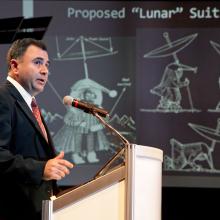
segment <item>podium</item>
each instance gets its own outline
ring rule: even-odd
[[[102,173],[102,172],[92,180],[82,185],[72,189],[65,193],[51,199],[43,201],[42,220],[70,220],[74,219],[79,220],[88,220],[86,219],[96,220],[161,220],[161,205],[162,183],[162,169],[163,151],[157,148],[133,144],[129,144],[124,149],[124,163],[116,167]]]

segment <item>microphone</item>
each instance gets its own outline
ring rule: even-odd
[[[69,96],[65,96],[63,99],[63,104],[68,106],[72,106],[76,108],[80,109],[87,113],[93,114],[95,112],[101,116],[102,117],[110,116],[109,115],[108,111],[105,110],[105,109],[97,107],[96,105],[92,104],[76,99],[72,98],[74,97]]]

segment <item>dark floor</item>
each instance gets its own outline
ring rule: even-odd
[[[212,188],[183,188],[179,187],[173,188],[175,187],[164,187],[162,191],[162,220],[220,220],[220,189]]]

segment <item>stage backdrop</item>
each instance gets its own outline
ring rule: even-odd
[[[111,117],[105,119],[132,143],[160,148],[164,151],[163,174],[163,186],[220,187],[220,68],[220,5],[216,2],[187,2],[133,1],[28,1],[2,1],[0,8],[0,19],[21,16],[34,17],[53,16],[43,39],[48,46],[51,63],[49,80],[44,93],[38,96],[38,101],[41,105],[43,115],[50,129],[57,151],[64,150],[66,158],[77,164],[69,176],[58,183],[62,185],[76,185],[90,180],[96,173],[122,146],[121,142],[107,129],[100,125],[96,118],[77,109],[63,105],[63,97],[67,95],[95,104],[108,110]],[[7,72],[4,58],[9,44],[0,44],[0,50],[1,82],[6,78]]]

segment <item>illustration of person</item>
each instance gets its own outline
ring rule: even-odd
[[[78,109],[71,107],[67,107],[67,111],[64,117],[64,124],[62,128],[58,131],[54,138],[55,145],[62,149],[67,153],[71,155],[73,161],[77,164],[90,163],[94,163],[99,161],[96,152],[99,151],[109,150],[109,142],[106,137],[103,131],[104,126],[99,122],[97,118]],[[103,92],[105,92],[112,98],[116,96],[117,92],[114,90],[109,90],[91,79],[86,78],[76,82],[71,89],[70,96],[77,99],[93,104],[99,107],[101,107],[103,99]]]
[[[182,98],[180,89],[184,87],[188,87],[189,85],[189,81],[186,77],[184,81],[182,78],[184,70],[189,70],[187,69],[186,69],[185,65],[175,63],[171,63],[166,66],[166,67],[162,78],[159,84],[160,85],[155,86],[150,92],[153,94],[160,96],[160,99],[159,104],[157,107],[158,109],[171,110],[178,110],[182,109],[181,104],[181,102]]]

